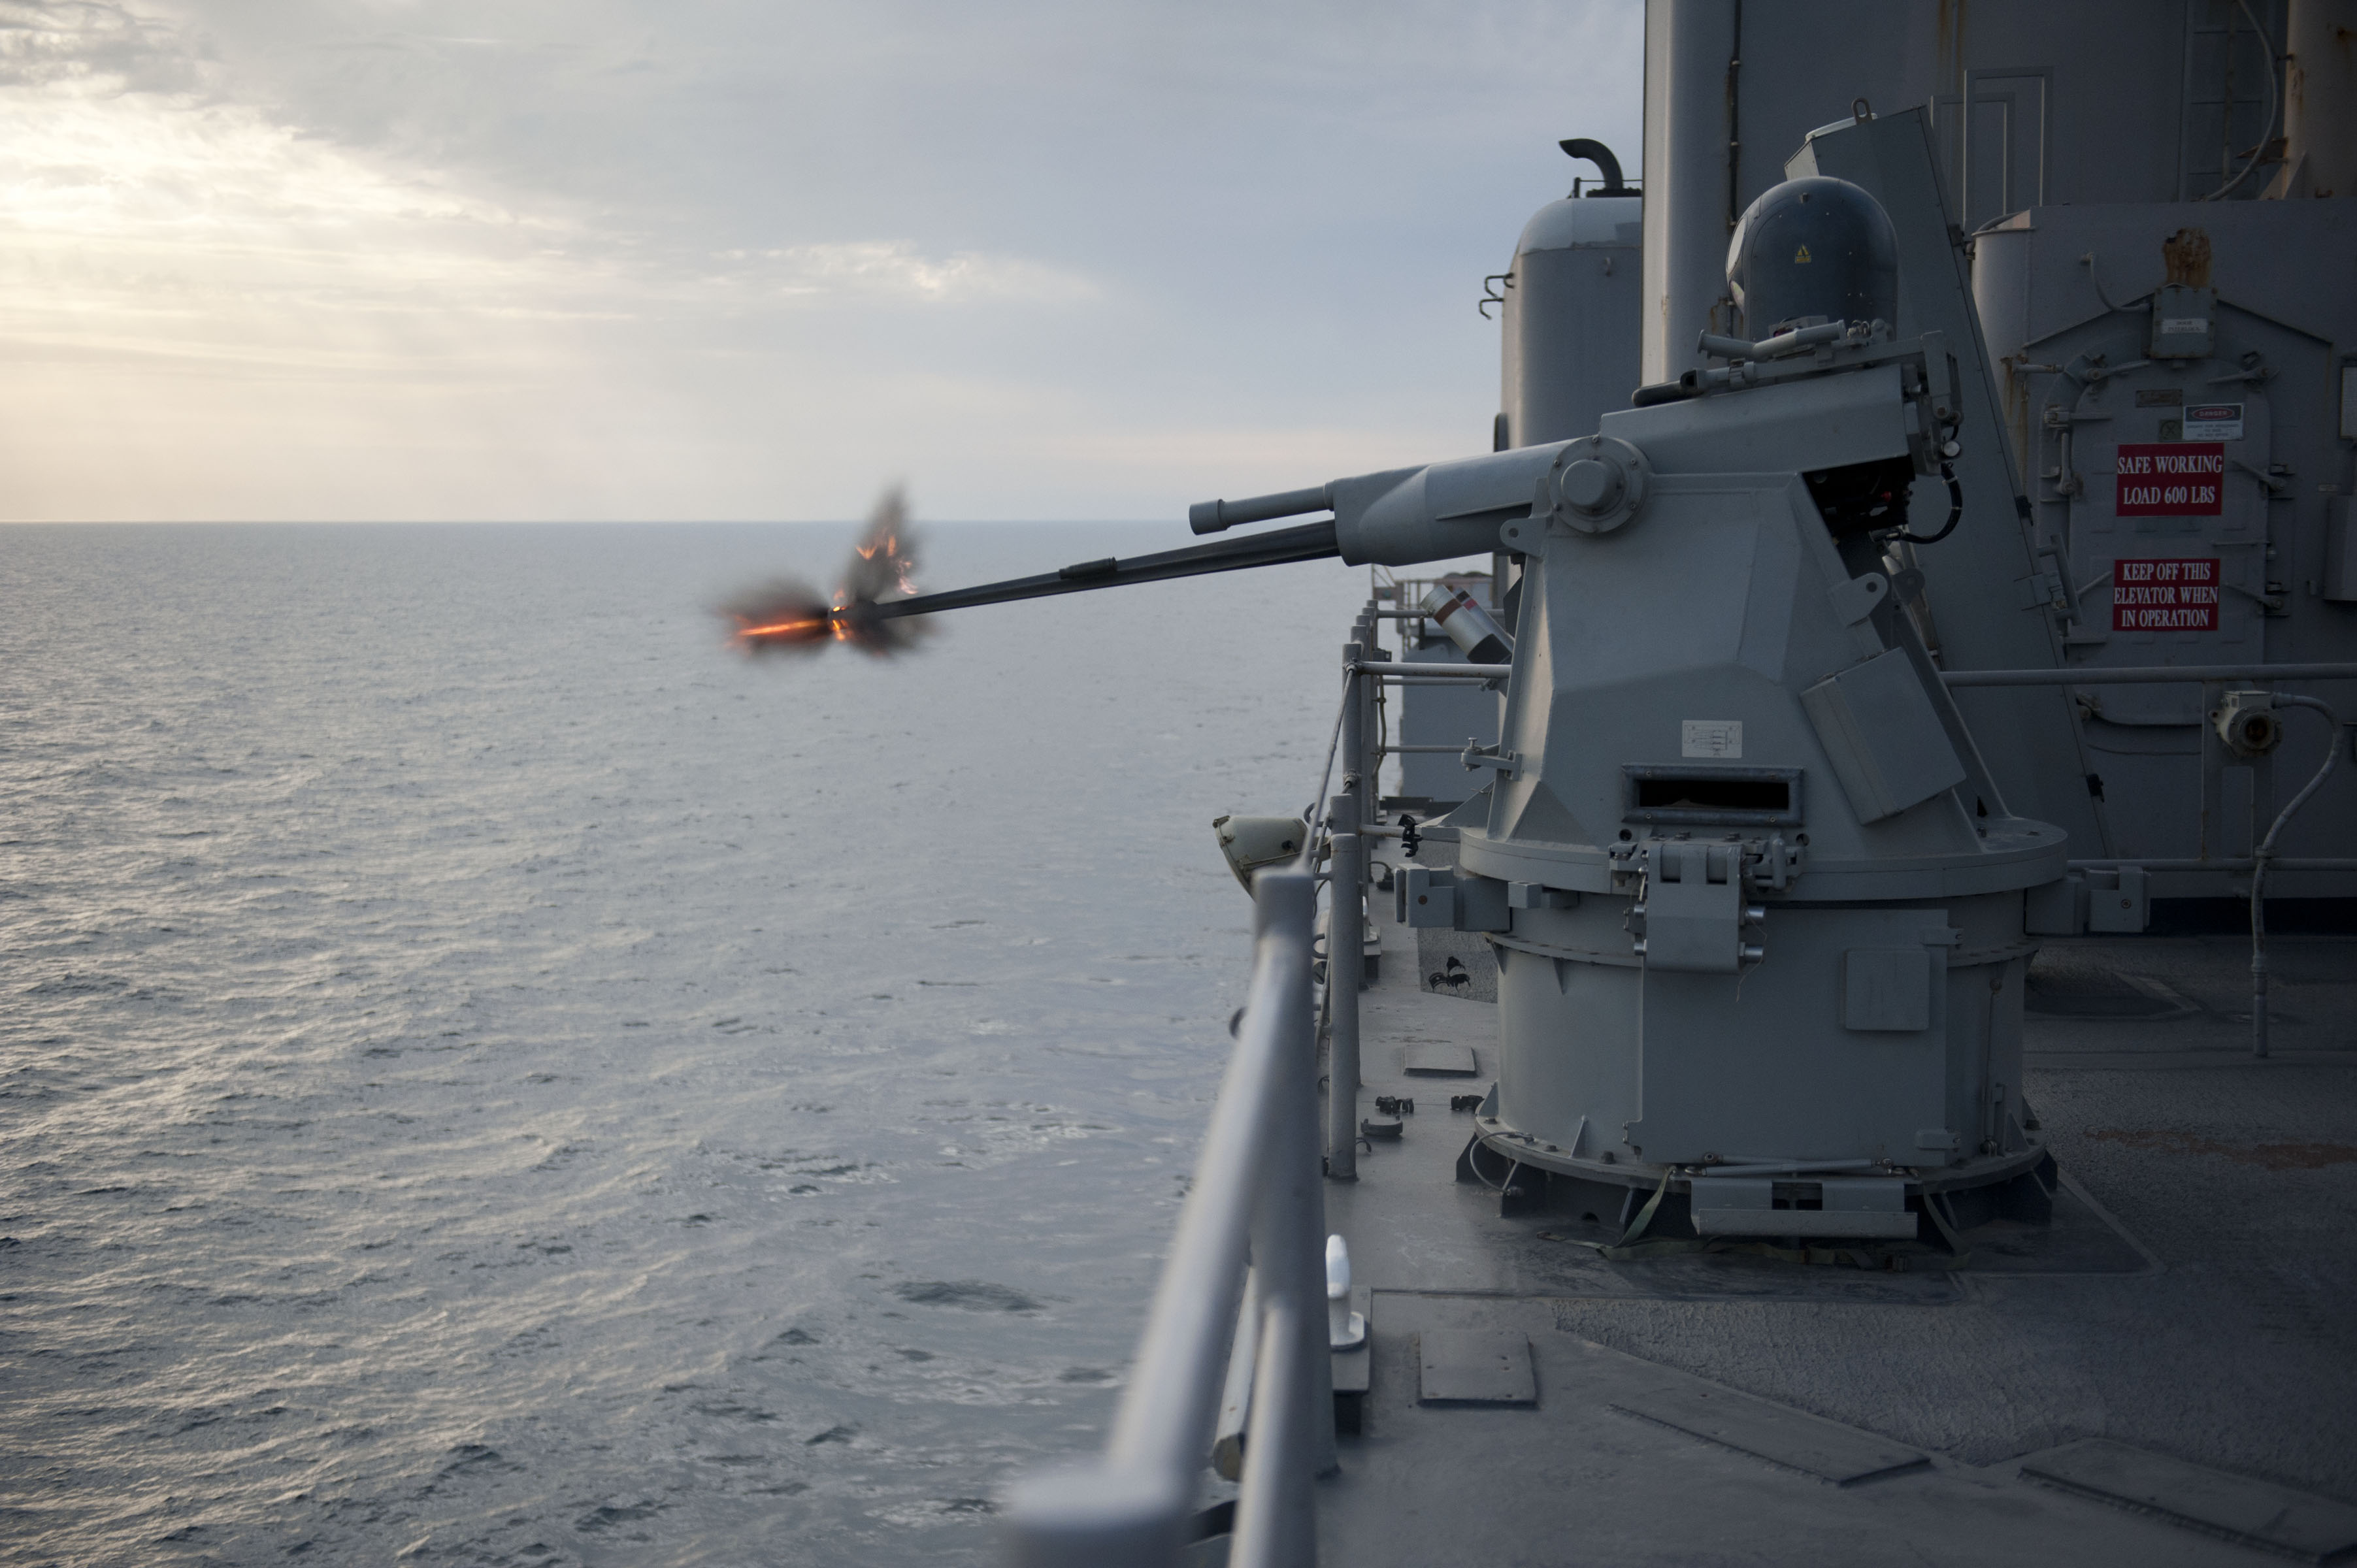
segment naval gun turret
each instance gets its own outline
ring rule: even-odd
[[[1486,930],[1500,957],[1501,1064],[1473,1161],[1535,1168],[1630,1217],[1646,1187],[1668,1200],[1650,1215],[1655,1233],[1912,1238],[1921,1211],[1953,1226],[1986,1218],[1996,1200],[2037,1213],[2051,1171],[2019,1092],[2026,896],[2064,875],[2064,833],[2011,815],[1902,607],[1910,585],[1884,561],[1882,541],[1904,527],[1907,482],[1942,468],[1957,420],[1947,349],[1936,336],[1894,342],[1886,325],[1797,308],[1843,289],[1789,287],[1790,211],[1809,202],[1881,216],[1857,188],[1813,179],[1767,192],[1738,231],[1730,274],[1750,276],[1746,319],[1775,329],[1758,342],[1705,338],[1718,364],[1646,394],[1555,455],[1531,517],[1501,531],[1527,564],[1496,779],[1483,811],[1462,822],[1458,868],[1419,879],[1450,883],[1452,923]],[[1858,248],[1886,280],[1888,249]]]
[[[1888,219],[1858,187],[1815,177],[1768,191],[1739,225],[1728,271],[1757,339],[1704,335],[1706,364],[1602,417],[1594,435],[1192,509],[1198,533],[1329,510],[1332,520],[870,609],[898,615],[1316,556],[1398,566],[1503,550],[1521,563],[1500,744],[1468,757],[1495,778],[1447,820],[1459,840],[1454,867],[1410,866],[1394,880],[1404,919],[1484,934],[1499,964],[1499,1071],[1464,1164],[1478,1177],[1541,1173],[1547,1192],[1646,1234],[1894,1239],[1973,1224],[1998,1210],[2042,1219],[2053,1170],[2020,1091],[2026,901],[2065,875],[2065,832],[2011,814],[1903,607],[1914,585],[1883,553],[1908,527],[1908,488],[1953,456],[1959,403],[1949,349],[1938,334],[1895,339]]]

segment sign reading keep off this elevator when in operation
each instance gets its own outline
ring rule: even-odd
[[[2215,631],[2218,625],[2221,562],[2216,558],[2186,559],[2119,559],[2115,562],[2113,593],[2115,631]]]
[[[2221,516],[2224,472],[2223,442],[2185,442],[2121,445],[2117,447],[2115,515],[2121,517]]]

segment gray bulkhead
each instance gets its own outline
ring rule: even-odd
[[[1344,560],[1404,564],[1503,550],[1520,562],[1514,665],[1498,744],[1469,758],[1494,779],[1449,821],[1460,832],[1456,868],[1405,871],[1431,922],[1487,934],[1500,951],[1501,1067],[1481,1136],[1501,1154],[1582,1178],[1640,1186],[1666,1165],[1852,1162],[1917,1191],[1999,1182],[2043,1155],[2018,1109],[2020,1011],[2031,923],[2047,931],[2067,860],[2233,853],[2220,817],[2274,809],[2266,759],[2224,767],[2182,693],[2035,687],[1948,693],[1943,671],[2348,656],[2334,531],[2349,454],[2333,402],[2352,334],[2309,319],[2351,307],[2328,284],[2236,296],[2217,280],[2247,265],[2258,290],[2290,264],[2266,246],[2341,244],[2336,204],[2185,202],[2203,182],[2184,128],[2202,34],[2145,27],[2134,47],[2086,63],[2088,17],[2149,23],[2148,8],[2099,5],[2059,17],[2006,5],[2014,31],[1934,5],[1834,6],[1655,0],[1648,7],[1646,195],[1554,202],[1525,229],[1505,295],[1505,448],[1491,456],[1337,480],[1325,488]],[[1740,332],[1725,283],[1727,238],[1742,202],[1788,173],[1851,180],[1883,203],[1898,235],[1897,323],[1813,352],[1712,369],[1695,338]],[[2078,449],[2109,464],[2124,446],[2221,440],[2243,496],[2204,521],[2152,524],[2100,503],[2124,493],[2038,440],[2108,424]],[[2091,636],[2086,606],[2129,550],[2216,553],[2219,621],[2152,637]],[[1936,529],[1950,460],[1964,496],[1961,527],[1934,542],[1836,541],[1810,489],[1836,469],[1907,459],[1917,477],[1915,532]],[[2218,231],[2198,278],[2173,254],[2167,286],[2101,293],[2099,266],[2063,256],[2085,235],[2154,257],[2160,222]],[[1641,375],[1704,377],[1670,400],[1624,407],[1627,230],[1643,235],[1635,317]],[[2101,159],[2101,129],[2166,122],[2170,151],[2136,150],[2111,180],[2060,158]],[[2298,850],[2344,854],[2357,814],[2322,801]],[[2197,371],[2202,402],[2239,404],[2233,435],[2184,424]],[[2052,67],[1975,63],[1998,45],[2060,51]],[[1835,40],[1833,56],[1771,65],[1793,37]],[[2158,883],[2181,895],[2235,890],[2227,873]],[[1976,242],[1956,221],[1996,203]]]
[[[1912,612],[1944,671],[2159,663],[2345,662],[2357,658],[2357,290],[2348,268],[2357,247],[2357,156],[2345,134],[2352,90],[2311,47],[2327,7],[2309,0],[2203,0],[2166,7],[2124,0],[2062,6],[2016,0],[1953,6],[1929,0],[1649,0],[1642,379],[1657,382],[1698,363],[1697,333],[1734,326],[1717,275],[1740,208],[1788,175],[1827,174],[1865,186],[1889,209],[1901,241],[1900,334],[1942,331],[1957,351],[1965,413],[1956,466],[1967,510],[1954,536],[1912,553],[1924,586]],[[2016,809],[2069,829],[2074,858],[2239,857],[2331,743],[2312,720],[2295,720],[2275,757],[2229,754],[2205,723],[2219,694],[2191,685],[1966,690],[1957,701],[1990,745],[1987,762]],[[2212,515],[2124,515],[2116,482],[2122,450],[2213,441],[2221,447],[2223,502]],[[2114,581],[2124,560],[2201,574],[2205,614],[2165,629],[2136,625]],[[2279,851],[2295,856],[2357,857],[2357,782],[2342,776],[2290,824]],[[2269,891],[2287,897],[2357,896],[2357,872],[2281,870]],[[2243,896],[2240,872],[2156,872],[2156,897]],[[2170,278],[2193,272],[2161,317],[2212,321],[2210,331],[2161,342],[2152,326]],[[1946,506],[1935,478],[1916,485],[1918,531]],[[2234,415],[2186,424],[2189,406]],[[2180,233],[2198,255],[2163,256]],[[2287,48],[2299,91],[2277,67]]]
[[[2352,394],[2357,322],[2347,259],[2357,255],[2357,201],[2115,204],[2039,208],[2008,216],[1975,236],[1974,289],[1990,333],[2011,448],[2029,476],[2038,548],[2068,565],[2067,607],[2060,615],[2064,663],[2093,667],[2208,662],[2343,662],[2357,659],[2357,581],[2350,575]],[[2087,687],[2077,695],[2092,770],[2106,780],[2104,810],[2120,854],[2247,857],[2257,832],[2312,769],[2321,734],[2312,724],[2292,732],[2272,756],[2225,755],[2206,721],[2218,695],[2194,685]],[[2288,826],[2278,851],[2292,856],[2347,856],[2357,852],[2357,789],[2339,778]],[[2214,471],[2214,493],[2182,505],[2137,506],[2131,469],[2175,453]],[[2290,868],[2269,879],[2276,896],[2349,896],[2349,874]],[[2226,893],[2233,880],[2217,874],[2157,873],[2156,893],[2187,895]],[[2200,584],[2158,596],[2121,578],[2199,574]],[[2168,343],[2155,323],[2201,322]],[[2184,603],[2157,614],[2138,600],[2157,596]]]

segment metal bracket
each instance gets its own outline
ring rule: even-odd
[[[2226,465],[2229,468],[2242,472],[2253,478],[2271,499],[2278,499],[2292,494],[2293,486],[2285,478],[2261,469],[2238,458],[2229,458]]]
[[[1655,839],[1646,841],[1641,855],[1646,873],[1631,917],[1644,924],[1632,947],[1650,969],[1692,972],[1736,973],[1746,963],[1764,959],[1764,949],[1746,942],[1747,928],[1764,923],[1765,909],[1745,905],[1744,845],[1738,843]]]
[[[1760,842],[1746,844],[1746,875],[1755,886],[1780,891],[1787,890],[1800,877],[1806,856],[1806,848],[1789,842],[1780,833]]]
[[[2272,618],[2284,618],[2289,615],[2286,596],[2279,592],[2271,594],[2252,589],[2238,584],[2228,582],[2221,585],[2228,590],[2241,595],[2258,604],[2266,616]]]
[[[2060,614],[2069,614],[2073,607],[2071,593],[2062,575],[2050,569],[2040,569],[2018,580],[2024,586],[2024,594],[2019,607],[2026,610],[2046,608]]]
[[[1468,744],[1460,755],[1461,763],[1468,771],[1476,771],[1483,768],[1497,768],[1501,779],[1511,779],[1520,776],[1523,760],[1520,754],[1507,751],[1502,743],[1493,746],[1483,746],[1469,738]]]

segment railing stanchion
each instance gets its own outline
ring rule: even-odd
[[[1365,645],[1355,641],[1343,646],[1343,660],[1346,685],[1342,712],[1342,728],[1338,748],[1343,763],[1342,792],[1351,797],[1357,812],[1333,822],[1332,831],[1355,832],[1360,823],[1369,819],[1365,813],[1372,803],[1366,770],[1369,710],[1366,696],[1372,683],[1364,674]]]
[[[1363,968],[1363,839],[1356,833],[1337,833],[1331,839],[1328,954],[1328,1086],[1325,1145],[1327,1176],[1336,1181],[1356,1180],[1356,1145],[1360,1135],[1357,1116],[1361,1071],[1359,992]]]
[[[1331,1370],[1326,1327],[1324,1252],[1327,1231],[1319,1156],[1314,1029],[1305,986],[1299,1006],[1286,1013],[1281,1049],[1288,1069],[1269,1082],[1271,1103],[1251,1232],[1253,1272],[1263,1300],[1260,1372],[1256,1374],[1245,1459],[1249,1476],[1265,1414],[1284,1409],[1275,1386],[1265,1380],[1270,1355],[1278,1354],[1293,1385],[1287,1396],[1325,1415],[1307,1424],[1273,1426],[1302,1481],[1336,1468]],[[1294,1343],[1289,1352],[1271,1350],[1280,1325]]]
[[[1324,1170],[1330,1180],[1356,1179],[1357,1110],[1361,1067],[1358,993],[1363,976],[1363,893],[1365,864],[1360,826],[1369,820],[1365,773],[1364,692],[1371,683],[1358,671],[1363,646],[1353,642],[1343,649],[1347,679],[1340,747],[1347,769],[1341,792],[1333,799],[1329,814],[1330,839],[1327,953],[1328,1081]]]
[[[1382,805],[1380,774],[1382,760],[1378,747],[1383,730],[1378,710],[1383,704],[1383,683],[1377,679],[1360,682],[1361,744],[1355,759],[1361,779],[1360,803],[1365,814],[1358,822],[1375,821]],[[1392,662],[1377,643],[1373,606],[1370,606],[1354,638],[1361,647],[1361,659],[1382,664]]]
[[[1315,1568],[1317,1554],[1312,1474],[1297,1458],[1315,1443],[1318,1411],[1302,1363],[1306,1317],[1297,1302],[1277,1302],[1263,1315],[1255,1378],[1256,1391],[1230,1559],[1231,1568]],[[1322,1316],[1310,1351],[1321,1364],[1328,1360]],[[1324,1423],[1326,1447],[1332,1446],[1330,1418]]]

